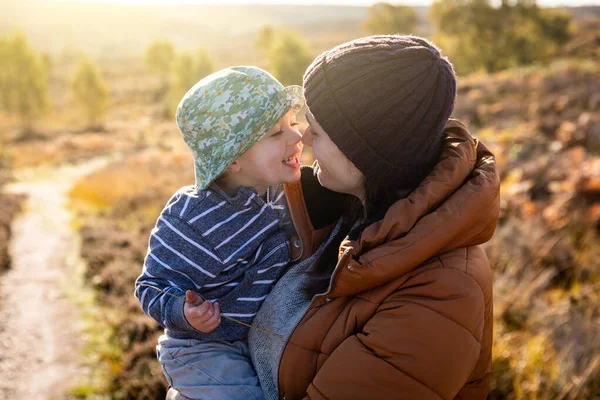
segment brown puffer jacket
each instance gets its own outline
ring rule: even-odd
[[[460,122],[451,120],[446,129],[446,145],[439,163],[416,191],[391,206],[384,219],[367,227],[357,241],[346,241],[341,244],[339,259],[328,293],[314,298],[306,314],[294,331],[282,355],[279,373],[280,397],[287,399],[485,399],[489,387],[492,339],[492,272],[481,245],[493,236],[499,212],[499,181],[493,155],[477,140],[472,138]],[[292,185],[287,188],[295,224],[304,245],[303,258],[307,257],[325,237],[324,230],[318,231],[313,228],[300,185]]]

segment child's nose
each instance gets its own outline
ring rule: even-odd
[[[288,145],[292,146],[298,144],[302,139],[302,134],[295,130],[291,130],[291,133],[290,138],[288,142]]]

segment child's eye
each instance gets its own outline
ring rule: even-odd
[[[280,131],[274,132],[274,133],[269,136],[271,137],[276,137],[280,136],[283,132],[281,129]]]
[[[293,127],[299,125],[299,123],[298,122],[294,122],[289,125]]]

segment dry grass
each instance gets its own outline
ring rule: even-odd
[[[594,226],[583,226],[574,221],[557,231],[553,231],[541,220],[522,219],[515,217],[500,226],[493,240],[485,248],[495,269],[495,321],[492,387],[491,399],[592,399],[600,384],[598,361],[600,353],[600,266],[597,260],[600,255],[599,240]],[[589,241],[585,244],[576,244],[568,236],[576,229],[584,229]]]
[[[75,208],[91,211],[116,218],[121,224],[147,224],[153,222],[170,196],[180,187],[194,183],[192,156],[187,153],[178,153],[157,149],[153,149],[138,153],[99,172],[93,174],[78,182],[73,188],[70,194],[71,199]]]
[[[597,397],[600,389],[600,188],[600,111],[600,70],[595,63],[573,60],[557,62],[548,67],[533,67],[486,76],[475,76],[461,80],[457,116],[470,122],[475,132],[496,154],[502,179],[502,208],[499,226],[493,239],[485,247],[495,271],[495,329],[491,399],[592,399]]]

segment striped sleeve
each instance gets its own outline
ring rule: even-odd
[[[226,267],[211,246],[207,245],[198,232],[185,221],[172,214],[163,213],[159,218],[150,236],[148,251],[145,259],[143,271],[136,281],[136,287],[135,294],[139,301],[144,312],[165,328],[175,331],[196,331],[187,321],[183,313],[184,299],[186,290],[194,290],[201,293],[203,286],[209,287],[215,284],[215,279]]]

